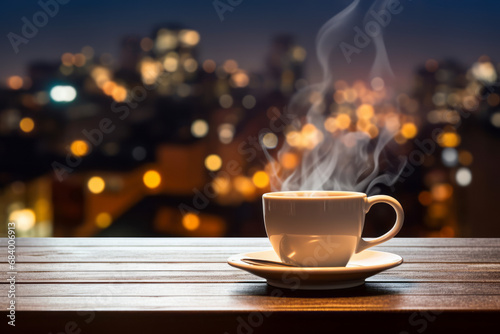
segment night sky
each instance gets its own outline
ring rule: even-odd
[[[352,0],[282,1],[244,0],[230,12],[223,13],[225,20],[221,22],[211,0],[183,0],[173,1],[143,0],[139,1],[99,0],[71,0],[67,5],[60,5],[59,12],[25,45],[19,45],[20,52],[15,54],[7,37],[8,32],[20,34],[23,15],[32,20],[32,15],[41,9],[36,0],[7,0],[2,3],[0,26],[2,38],[0,60],[0,79],[3,83],[9,75],[25,74],[26,65],[32,60],[58,60],[63,52],[79,52],[84,45],[93,46],[98,54],[108,52],[117,56],[121,39],[126,35],[149,36],[153,28],[164,23],[178,23],[199,31],[201,35],[200,51],[202,60],[208,58],[220,61],[230,58],[236,59],[242,68],[256,71],[262,69],[272,36],[281,33],[290,33],[296,36],[298,44],[304,46],[308,52],[306,72],[313,81],[318,80],[320,72],[315,58],[314,47],[316,33],[323,23],[347,6]],[[428,58],[440,59],[452,58],[469,65],[483,54],[487,54],[496,62],[500,61],[500,29],[498,25],[500,10],[500,1],[412,0],[400,0],[404,10],[393,18],[385,34],[387,49],[394,72],[399,78],[407,78],[416,65],[423,63]],[[358,65],[354,62],[349,65],[345,63],[338,66],[339,77],[356,70]],[[360,71],[359,76],[365,75]]]

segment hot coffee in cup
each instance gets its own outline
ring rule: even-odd
[[[337,191],[291,191],[289,192],[271,192],[263,195],[264,217],[266,231],[274,250],[284,263],[307,267],[339,267],[346,266],[353,254],[358,253],[368,248],[382,243],[392,238],[398,233],[402,226],[404,218],[404,212],[398,201],[389,196],[382,195],[367,197],[365,193]],[[392,229],[381,237],[368,241],[361,238],[366,214],[374,203],[386,203],[392,206],[396,212],[396,222]]]

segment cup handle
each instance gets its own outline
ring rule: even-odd
[[[372,240],[367,241],[361,238],[356,249],[356,254],[366,249],[377,245],[389,240],[395,236],[399,232],[402,227],[404,219],[404,212],[402,207],[399,202],[395,199],[389,196],[383,195],[378,195],[376,196],[372,196],[365,199],[365,213],[367,213],[374,204],[379,203],[385,203],[390,205],[396,212],[396,221],[392,229],[385,234],[379,237]]]

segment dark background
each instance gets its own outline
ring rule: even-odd
[[[303,86],[320,81],[323,74],[316,59],[315,36],[322,25],[352,1],[244,1],[219,16],[212,1],[147,1],[135,2],[74,0],[58,5],[58,12],[15,52],[8,38],[10,32],[22,37],[23,17],[30,21],[42,9],[36,1],[5,1],[0,16],[1,48],[0,69],[0,220],[17,220],[19,236],[263,236],[260,196],[271,189],[267,181],[271,166],[254,138],[284,111],[294,93]],[[397,109],[398,128],[387,149],[397,165],[399,156],[417,159],[393,187],[383,187],[380,192],[396,197],[406,210],[406,222],[400,236],[500,236],[500,225],[494,209],[497,202],[500,122],[498,84],[500,30],[497,26],[500,4],[495,1],[413,1],[401,1],[402,12],[394,16],[383,34],[395,79],[384,88],[385,99],[373,104],[380,129],[389,118],[388,105]],[[356,109],[364,103],[360,96],[364,86],[375,95],[369,72],[374,51],[371,44],[350,64],[338,61],[334,67],[335,83],[325,113],[335,118],[343,105],[353,121],[348,131],[356,131]],[[373,237],[388,229],[393,218],[390,208],[374,207],[370,213],[365,233]],[[55,86],[74,87],[77,96],[69,102],[57,101],[50,93]],[[95,146],[81,133],[101,127],[109,130]],[[274,158],[291,131],[302,131],[301,126],[275,134],[279,145],[268,150]],[[68,166],[66,158],[79,162],[60,179],[54,172],[54,162]],[[221,159],[222,167],[211,172],[204,164],[206,157],[213,154]],[[227,179],[222,173],[230,160],[238,162],[239,171]],[[292,148],[293,157],[279,163],[291,165],[304,154],[302,148]],[[144,99],[130,100],[132,90],[148,88]],[[155,45],[166,35],[175,45],[159,50]],[[158,71],[151,89],[145,77],[152,69]],[[427,153],[416,142],[431,141],[434,148]],[[431,132],[441,128],[447,135],[434,140]],[[207,196],[204,188],[214,185],[216,196]],[[176,65],[169,70],[163,65],[169,56]],[[372,2],[363,0],[359,10],[365,11]],[[207,134],[192,124],[209,125]],[[348,94],[358,94],[353,102],[344,101]],[[253,147],[256,156],[249,160],[248,150]],[[103,118],[112,122],[102,127]],[[350,28],[341,32],[353,36]]]

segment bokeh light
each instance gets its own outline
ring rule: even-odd
[[[107,212],[102,212],[98,214],[95,219],[95,223],[98,227],[102,229],[106,228],[110,226],[112,222],[112,216]]]
[[[31,209],[23,209],[21,210],[16,210],[12,212],[9,216],[9,221],[11,221],[15,222],[16,229],[20,230],[21,231],[27,231],[29,230],[35,225],[36,221],[36,217],[35,212]]]
[[[211,171],[216,171],[220,169],[222,165],[222,160],[219,156],[215,154],[211,154],[206,157],[204,163],[206,168]]]
[[[76,97],[77,93],[74,87],[67,85],[58,85],[53,87],[50,91],[50,96],[54,102],[69,102],[73,101]]]
[[[184,215],[182,219],[182,224],[185,229],[191,231],[193,231],[199,228],[200,224],[200,219],[196,214],[192,213],[188,213]]]
[[[201,119],[197,119],[192,123],[191,128],[191,132],[193,136],[197,138],[201,138],[206,136],[209,130],[209,126],[207,122],[206,121]]]
[[[88,154],[89,152],[89,146],[87,142],[83,140],[76,140],[72,142],[70,146],[70,149],[73,155],[78,156],[84,156]]]
[[[17,90],[23,87],[23,79],[19,76],[12,76],[8,78],[7,83],[10,89]]]
[[[35,124],[32,118],[28,117],[24,117],[26,118],[21,119],[20,123],[19,121],[19,126],[22,131],[26,133],[33,131]]]
[[[256,187],[261,188],[266,188],[269,184],[270,180],[269,177],[266,172],[262,171],[259,171],[255,172],[252,178],[252,181]]]
[[[455,177],[457,184],[463,187],[470,185],[472,181],[472,174],[469,168],[463,167],[462,167],[457,170]]]
[[[98,194],[103,192],[105,188],[105,184],[106,186],[104,179],[98,176],[93,176],[88,180],[87,185],[89,191],[95,194]]]
[[[149,170],[144,173],[143,177],[143,181],[146,187],[152,189],[156,188],[160,185],[161,181],[161,175],[155,170]]]

